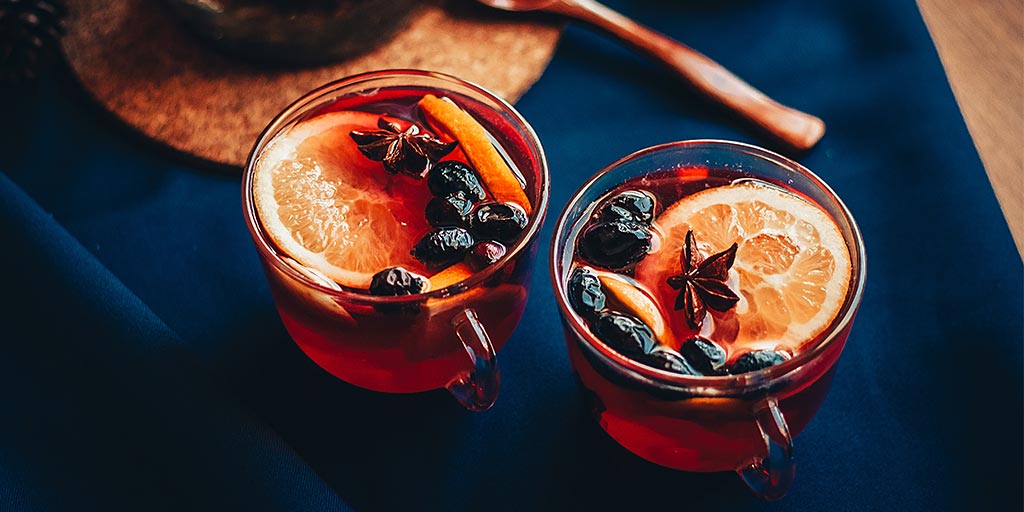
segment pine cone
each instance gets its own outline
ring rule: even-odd
[[[65,32],[64,18],[67,12],[62,0],[0,0],[0,84],[25,84],[34,81],[48,62],[58,53],[60,38]]]

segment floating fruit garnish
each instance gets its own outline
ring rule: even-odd
[[[518,239],[528,222],[527,214],[521,207],[511,203],[499,203],[492,202],[478,204],[473,210],[469,218],[470,231],[479,239],[494,240],[506,243],[511,243]]]
[[[494,146],[485,128],[470,115],[464,111],[453,102],[428,94],[421,99],[418,104],[434,126],[438,127],[457,141],[465,155],[475,168],[491,196],[501,202],[510,202],[520,205],[529,215],[532,211],[532,206],[517,177],[508,164]]]
[[[432,167],[427,177],[427,184],[432,194],[441,197],[456,193],[462,193],[466,198],[476,202],[486,198],[486,193],[477,174],[473,169],[461,162],[453,160],[440,162]]]
[[[467,267],[475,272],[494,264],[506,254],[507,250],[501,243],[494,241],[487,240],[485,241],[477,242],[466,255],[464,261]]]
[[[654,198],[648,193],[635,190],[627,190],[617,194],[603,203],[598,210],[598,218],[605,222],[624,221],[632,221],[649,225],[654,217]]]
[[[670,348],[662,346],[657,346],[642,358],[642,362],[647,365],[663,370],[684,375],[700,375],[701,373],[693,367],[687,359],[674,350]]]
[[[717,341],[734,347],[793,351],[825,330],[838,314],[848,291],[851,277],[851,261],[849,249],[836,223],[818,206],[796,195],[766,183],[741,180],[733,184],[710,188],[683,198],[665,209],[653,223],[661,235],[659,250],[647,255],[635,268],[635,279],[652,291],[661,304],[673,304],[679,293],[667,284],[668,277],[678,273],[688,231],[692,231],[700,248],[708,253],[738,244],[729,282],[741,300],[726,313],[711,312],[715,332],[728,337]],[[673,315],[669,320],[676,332],[692,331],[682,315]],[[728,335],[721,333],[723,327],[728,327]]]
[[[615,222],[603,222],[589,225],[581,235],[577,246],[577,250],[582,258],[593,265],[613,270],[622,269],[641,260],[648,252],[652,244],[652,235],[646,226],[632,221],[617,221]]]
[[[606,297],[599,278],[594,270],[586,267],[577,267],[570,277],[567,288],[569,303],[577,314],[586,319],[593,319],[605,306]]]
[[[381,164],[362,157],[356,143],[348,135],[353,131],[373,130],[380,115],[355,111],[339,111],[321,115],[301,122],[274,140],[261,155],[253,177],[253,198],[260,222],[276,246],[300,263],[325,275],[338,284],[351,288],[367,289],[374,273],[385,267],[399,266],[418,272],[423,267],[408,252],[420,234],[430,229],[422,213],[431,196],[421,183],[380,172]]]
[[[657,343],[650,328],[637,318],[621,313],[604,311],[599,313],[590,325],[591,330],[597,337],[620,353],[629,357],[639,358],[653,350]]]
[[[377,122],[378,130],[367,131],[363,130],[353,130],[348,135],[356,142],[361,153],[369,159],[382,162],[386,171],[391,174],[403,173],[420,179],[432,164],[452,151],[457,144],[444,142],[421,130],[417,125],[411,124],[405,129],[399,124],[380,116]]]
[[[462,263],[456,263],[435,274],[429,278],[430,288],[431,291],[441,289],[462,281],[472,275],[474,272]]]
[[[380,296],[400,296],[417,294],[427,290],[428,281],[423,277],[413,273],[401,267],[390,267],[374,274],[369,287],[369,294]],[[411,303],[391,304],[374,304],[373,309],[384,314],[415,314],[420,311],[420,303],[415,302]]]
[[[601,287],[624,311],[636,317],[649,327],[660,344],[671,346],[674,345],[672,332],[668,327],[663,313],[654,300],[645,293],[630,279],[614,273],[595,271],[600,281]]]
[[[699,336],[688,339],[682,343],[679,349],[679,353],[696,369],[701,373],[705,375],[713,375],[722,373],[724,367],[727,359],[727,354],[723,348],[711,340]]]
[[[425,216],[430,225],[436,227],[464,227],[468,224],[467,219],[473,207],[473,202],[468,199],[463,192],[456,192],[446,196],[433,198],[427,205],[425,211]]]
[[[784,353],[772,350],[755,350],[742,355],[729,367],[729,372],[733,374],[737,374],[755,371],[770,367],[778,364],[788,359],[788,356]]]
[[[418,241],[411,252],[414,257],[429,267],[438,268],[461,260],[475,242],[473,236],[465,229],[458,227],[443,227],[430,232]]]
[[[381,296],[395,296],[408,295],[420,293],[426,288],[427,280],[421,276],[410,272],[404,268],[400,267],[389,267],[375,274],[372,278],[369,288],[370,294]]]
[[[727,282],[729,269],[734,262],[738,244],[734,243],[727,249],[704,258],[697,249],[693,231],[689,230],[686,235],[684,246],[680,257],[682,272],[667,279],[668,285],[680,291],[673,306],[677,310],[683,309],[688,325],[693,329],[698,329],[702,324],[709,308],[719,311],[727,311],[739,301],[739,296],[729,288]]]

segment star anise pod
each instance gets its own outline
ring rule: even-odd
[[[452,151],[456,147],[456,142],[446,143],[428,133],[422,132],[419,127],[413,124],[403,131],[400,125],[381,116],[378,120],[378,130],[370,131],[351,130],[350,136],[356,143],[360,151],[370,159],[383,162],[386,171],[392,175],[401,172],[416,178],[422,178],[431,165]]]
[[[707,313],[707,308],[724,312],[734,306],[739,300],[738,295],[730,289],[727,283],[729,269],[734,263],[738,246],[735,242],[727,249],[704,259],[696,248],[695,236],[691,230],[686,233],[685,242],[680,256],[682,272],[668,278],[667,283],[674,289],[680,291],[674,305],[675,310],[683,309],[687,323],[693,329],[699,329]]]

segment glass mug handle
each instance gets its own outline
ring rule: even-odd
[[[793,458],[793,443],[788,426],[775,398],[771,397],[758,404],[754,412],[756,423],[766,444],[766,457],[756,457],[748,464],[737,469],[737,473],[754,493],[766,500],[776,500],[782,498],[789,489],[795,475],[795,464]]]
[[[466,308],[455,315],[451,320],[451,324],[470,360],[472,368],[467,374],[461,374],[448,384],[447,389],[460,404],[472,411],[486,411],[495,403],[500,387],[500,372],[497,364],[495,351],[485,327],[480,321],[474,309]]]

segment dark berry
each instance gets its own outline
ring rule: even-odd
[[[737,374],[755,371],[770,367],[778,364],[788,359],[783,353],[771,350],[756,350],[741,355],[733,364],[729,370],[730,373]]]
[[[604,342],[622,354],[631,357],[641,357],[652,350],[656,344],[654,336],[650,328],[637,318],[628,315],[612,312],[600,312],[590,326],[593,333]]]
[[[654,199],[649,193],[632,190],[627,190],[616,195],[603,203],[599,209],[598,217],[604,222],[624,221],[632,221],[649,225],[654,219]]]
[[[592,225],[586,228],[579,240],[577,248],[581,257],[592,264],[609,269],[621,269],[642,259],[647,253],[651,246],[651,234],[645,225],[634,222],[605,222]]]
[[[451,226],[464,227],[466,224],[466,218],[472,210],[473,203],[461,192],[457,192],[443,197],[436,197],[432,199],[428,203],[425,210],[426,220],[434,227],[446,227]]]
[[[465,256],[465,263],[473,272],[477,272],[495,263],[506,254],[506,248],[502,244],[492,241],[483,241],[475,244]]]
[[[433,195],[441,197],[458,192],[464,193],[465,197],[473,201],[483,200],[486,196],[486,192],[481,184],[478,176],[474,170],[461,162],[448,160],[437,164],[429,171],[427,178],[427,185]]]
[[[707,375],[714,375],[720,373],[726,362],[727,355],[724,349],[717,344],[710,340],[702,337],[696,337],[686,340],[680,347],[679,352],[691,365],[701,373]]]
[[[482,203],[475,207],[470,217],[470,228],[472,232],[478,239],[489,240],[495,240],[507,243],[514,242],[526,226],[528,221],[526,212],[519,206],[508,203]]]
[[[656,368],[667,371],[685,375],[702,375],[681,354],[667,347],[659,346],[653,349],[641,359],[643,363]]]
[[[475,242],[473,236],[465,229],[458,227],[445,227],[436,229],[423,237],[414,247],[411,252],[414,257],[429,267],[442,267],[460,260]]]
[[[573,272],[568,282],[567,293],[571,307],[581,316],[585,318],[594,318],[604,307],[606,298],[597,275],[590,268],[578,267]]]
[[[428,281],[423,277],[412,273],[401,267],[390,267],[376,273],[372,277],[368,292],[373,295],[384,296],[395,296],[416,294],[422,292]]]

